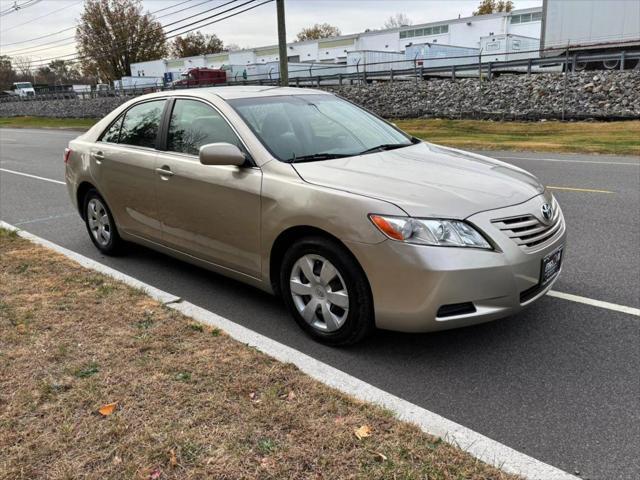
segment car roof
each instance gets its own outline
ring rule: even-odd
[[[250,98],[270,96],[278,96],[301,95],[318,94],[333,95],[329,92],[315,89],[288,87],[264,86],[221,86],[217,87],[209,87],[167,90],[145,95],[144,97],[173,96],[185,95],[204,98],[211,95],[216,96],[225,100],[243,98]],[[139,100],[142,96],[137,98]]]
[[[212,87],[204,88],[208,93],[216,95],[224,99],[244,98],[270,96],[287,95],[322,94],[330,94],[322,90],[290,87],[264,86],[222,86],[220,87]]]

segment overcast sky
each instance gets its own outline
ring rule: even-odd
[[[343,34],[360,32],[366,29],[381,28],[386,18],[398,12],[406,14],[414,24],[472,15],[480,0],[286,0],[287,38],[290,42],[303,27],[326,22],[338,27]],[[39,40],[11,45],[6,44],[28,40],[74,26],[82,9],[82,0],[41,0],[34,5],[3,15],[0,20],[0,54],[8,54],[30,56],[36,61],[75,52],[73,45],[61,46],[72,41],[59,41],[56,48],[40,51],[51,43],[74,35],[72,30]],[[202,28],[203,33],[214,33],[226,43],[234,43],[244,47],[253,47],[277,43],[275,6],[273,2],[227,20]],[[159,20],[164,24],[175,21],[221,4],[225,0],[214,0],[182,13],[181,9],[200,3],[204,0],[192,0],[179,7],[158,13],[165,16]],[[177,4],[180,0],[143,0],[144,8],[152,12]],[[515,8],[527,8],[541,5],[543,0],[515,0]],[[13,6],[14,0],[0,0],[0,12]],[[213,15],[216,11],[197,17],[192,20]],[[31,0],[18,0],[19,5]],[[20,51],[33,46],[33,51]]]

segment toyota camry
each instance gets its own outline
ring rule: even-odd
[[[491,158],[433,144],[414,138],[372,113],[330,93],[308,89],[243,86],[171,91],[140,96],[122,105],[70,143],[65,153],[66,184],[95,247],[105,254],[123,253],[128,242],[138,243],[281,296],[296,322],[315,339],[333,345],[355,343],[375,328],[409,332],[425,332],[466,326],[513,315],[546,293],[560,274],[565,244],[565,222],[558,202],[531,173]]]

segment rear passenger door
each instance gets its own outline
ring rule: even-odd
[[[121,231],[127,233],[157,241],[161,240],[161,229],[156,201],[156,176],[155,172],[161,121],[166,100],[159,99],[138,103],[128,109],[109,127],[91,150],[91,171],[100,192],[107,202]]]
[[[178,250],[218,265],[256,277],[260,277],[260,200],[262,171],[257,167],[248,165],[243,167],[202,165],[198,156],[199,148],[205,144],[223,142],[234,144],[246,152],[245,147],[223,115],[211,105],[196,99],[179,98],[174,101],[169,117],[166,138],[166,151],[159,153],[157,183],[158,206],[163,230],[163,243]]]

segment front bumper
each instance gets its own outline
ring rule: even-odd
[[[549,240],[532,248],[523,248],[491,222],[495,219],[539,212],[541,205],[550,199],[549,194],[536,197],[523,204],[473,215],[467,219],[486,234],[495,244],[495,251],[466,248],[454,248],[413,245],[389,240],[374,245],[352,243],[348,245],[364,269],[372,289],[377,328],[409,332],[423,332],[462,327],[510,316],[544,295],[551,287],[559,275],[544,285],[540,285],[540,273],[543,257],[565,246],[566,232],[562,212],[558,211],[561,225]],[[443,313],[440,307],[471,303],[474,311],[464,311],[460,314]]]

